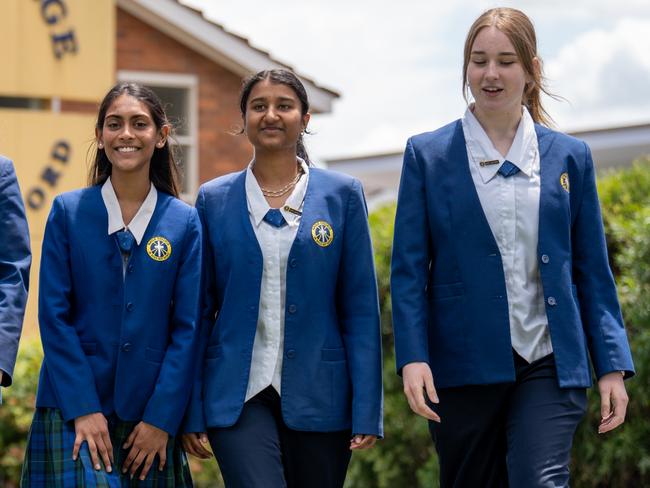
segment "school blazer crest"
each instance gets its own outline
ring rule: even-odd
[[[198,336],[197,322],[201,257],[201,226],[195,209],[159,190],[156,206],[140,245],[134,247],[124,275],[121,255],[115,236],[107,234],[108,218],[99,185],[58,196],[54,201],[46,226],[40,273],[39,304],[39,321],[45,356],[40,376],[36,406],[60,408],[65,421],[94,412],[115,413],[123,420],[142,420],[175,435],[189,398]],[[170,246],[154,250],[154,246],[164,241]]]
[[[381,347],[376,280],[365,203],[359,182],[349,177],[311,167],[300,225],[287,261],[284,341],[281,400],[283,417],[288,426],[297,430],[328,431],[350,429],[358,433],[382,435]],[[184,430],[188,432],[202,432],[207,427],[226,427],[236,422],[244,404],[257,322],[263,262],[262,254],[249,219],[246,199],[244,171],[219,178],[201,186],[196,206],[204,229],[204,289],[202,323],[202,334],[205,351]]]
[[[437,386],[444,387],[514,381],[514,369],[509,328],[508,304],[501,256],[484,213],[471,177],[461,122],[457,121],[436,131],[412,137],[406,145],[396,217],[391,282],[397,366],[399,371],[406,363],[422,361],[430,363]],[[618,369],[631,376],[634,370],[608,259],[591,155],[586,143],[536,124],[540,155],[541,180],[537,253],[551,338],[560,387],[585,387],[591,384],[589,353],[598,377]]]

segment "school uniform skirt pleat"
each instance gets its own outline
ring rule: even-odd
[[[37,408],[30,429],[21,478],[21,487],[28,488],[125,488],[129,487],[150,488],[193,487],[190,470],[186,455],[174,438],[170,438],[167,447],[167,462],[163,471],[158,471],[158,458],[153,464],[145,480],[141,482],[136,475],[132,480],[128,474],[121,474],[122,465],[129,451],[121,447],[137,423],[122,421],[113,415],[108,417],[108,425],[113,449],[114,461],[112,473],[107,473],[102,465],[101,472],[94,469],[87,443],[83,443],[77,460],[73,462],[72,455],[75,438],[74,422],[64,422],[59,409],[51,408]]]

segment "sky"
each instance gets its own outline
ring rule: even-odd
[[[545,98],[544,103],[560,130],[566,131],[650,123],[650,0],[524,0],[500,3],[477,0],[266,0],[182,0],[231,32],[246,37],[253,46],[269,52],[276,59],[293,67],[296,71],[341,94],[334,104],[332,113],[313,116],[307,146],[315,160],[401,151],[409,135],[435,129],[462,116],[466,106],[461,89],[462,53],[465,36],[472,22],[486,9],[497,6],[508,6],[521,9],[532,19],[537,31],[538,49],[551,92],[562,97],[561,101]]]

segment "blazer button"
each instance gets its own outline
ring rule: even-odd
[[[295,356],[295,350],[291,349],[289,349],[286,353],[286,357],[289,359],[293,359]]]
[[[297,306],[295,304],[291,304],[290,306],[289,304],[288,310],[290,314],[294,314],[297,310]]]
[[[554,306],[558,303],[557,302],[555,298],[556,297],[550,296],[549,298],[548,296],[547,302],[550,306]]]
[[[134,265],[133,264],[129,264],[127,267],[127,272],[129,273],[133,273],[134,269]]]
[[[548,264],[550,260],[549,256],[545,254],[544,254],[541,256],[541,260],[543,264]]]
[[[290,260],[290,266],[291,268],[295,268],[297,265],[297,261],[295,258]]]
[[[128,352],[131,350],[132,346],[132,344],[128,342],[127,342],[122,345],[121,350],[124,352]]]
[[[129,311],[129,312],[134,310],[134,304],[132,302],[128,302],[126,306],[126,310]]]

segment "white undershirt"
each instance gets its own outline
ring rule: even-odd
[[[466,111],[462,123],[471,174],[484,212],[501,254],[508,300],[510,330],[512,346],[517,353],[529,362],[550,354],[552,350],[537,257],[540,189],[540,159],[534,123],[527,109],[523,106],[522,117],[510,149],[504,158],[494,146],[469,107]],[[517,165],[521,172],[507,178],[496,173],[505,159]],[[481,161],[498,160],[498,164],[480,165]]]
[[[278,229],[262,220],[270,208],[252,171],[254,161],[248,166],[245,183],[248,209],[251,224],[263,255],[263,268],[257,325],[253,348],[249,380],[245,400],[247,401],[270,385],[280,394],[281,390],[281,375],[283,359],[287,259],[301,220],[301,216],[284,209],[288,207],[301,213],[309,177],[309,168],[303,160],[298,159],[304,173],[280,210],[288,224]]]

